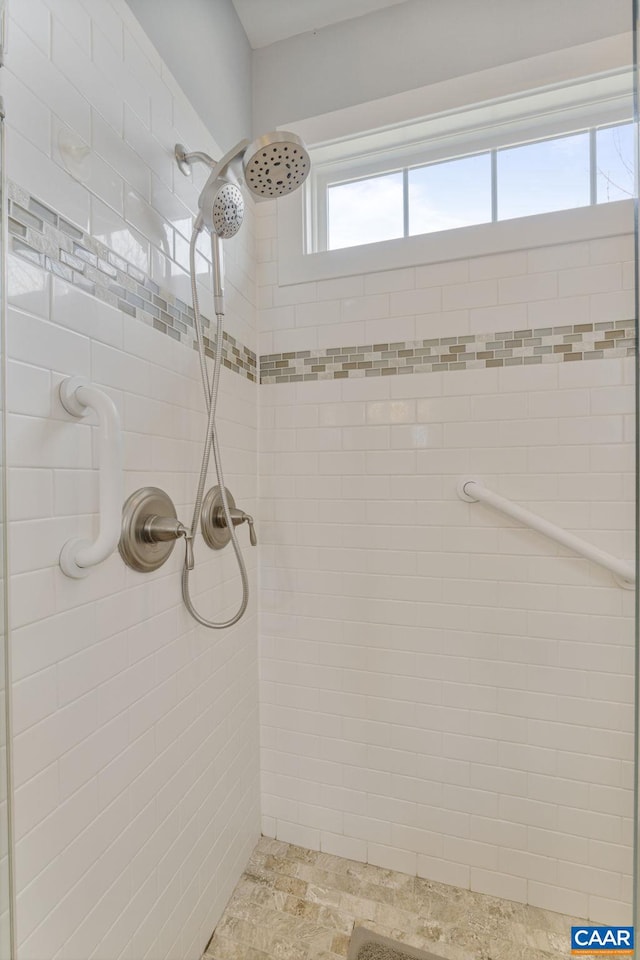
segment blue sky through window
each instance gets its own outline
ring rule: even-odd
[[[328,189],[328,249],[335,249],[402,237],[404,233],[403,196],[403,175],[401,171],[371,178],[333,186]]]
[[[497,174],[495,179],[497,219],[502,220],[620,200],[635,196],[634,123],[624,123],[494,150]],[[491,151],[410,168],[407,172],[408,235],[437,232],[492,221]],[[404,176],[402,170],[327,186],[327,246],[329,250],[403,237],[405,233],[404,212]],[[596,195],[592,197],[591,139],[594,135],[596,150],[594,178]]]
[[[500,150],[497,155],[497,207],[499,220],[526,216],[590,205],[590,166],[589,133],[581,133],[576,135],[537,142]]]
[[[491,157],[489,153],[477,155],[416,168],[409,170],[409,234],[412,235],[456,228],[491,221]]]

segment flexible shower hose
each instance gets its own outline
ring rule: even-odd
[[[195,246],[200,230],[194,227],[190,243],[190,267],[192,299],[201,377],[208,416],[208,420],[199,479],[190,531],[186,543],[185,559],[182,576],[182,593],[185,605],[196,621],[207,628],[224,629],[238,622],[246,610],[249,597],[249,586],[246,568],[230,514],[221,460],[216,422],[216,413],[222,362],[223,323],[225,315],[216,312],[216,341],[212,381],[210,385],[209,381],[196,282],[195,259]],[[236,613],[230,619],[220,622],[207,620],[196,609],[190,596],[189,579],[193,544],[199,528],[206,481],[212,449],[224,515],[237,561],[242,583],[242,600]]]

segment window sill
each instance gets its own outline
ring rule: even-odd
[[[330,251],[308,254],[302,253],[303,222],[303,198],[293,195],[280,204],[278,212],[278,281],[281,286],[468,258],[632,233],[634,222],[634,201],[630,199],[587,207],[474,226]]]

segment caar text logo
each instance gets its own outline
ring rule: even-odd
[[[621,927],[617,926],[572,926],[571,931],[571,949],[572,955],[592,956],[601,956],[632,955],[634,951],[634,929],[630,926]]]

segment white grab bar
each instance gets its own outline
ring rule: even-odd
[[[633,589],[635,584],[635,569],[629,562],[619,559],[521,506],[486,488],[482,482],[474,478],[460,479],[457,486],[458,497],[468,502],[483,502],[542,534],[580,555],[602,566],[611,572],[622,586],[628,589]]]
[[[123,496],[123,467],[122,434],[118,412],[111,398],[104,392],[80,377],[70,377],[60,383],[59,394],[62,405],[73,416],[83,419],[92,409],[97,414],[99,431],[98,442],[99,472],[99,526],[97,538],[93,542],[81,539],[71,539],[64,544],[58,560],[64,575],[75,579],[86,577],[90,568],[106,559],[116,548],[120,539]]]

